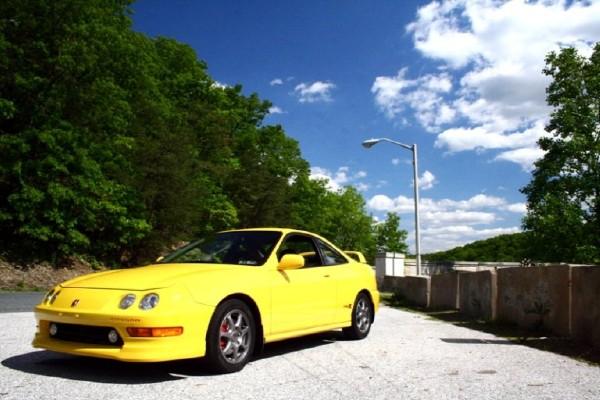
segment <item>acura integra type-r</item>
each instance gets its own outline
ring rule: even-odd
[[[266,343],[313,333],[341,328],[349,339],[362,339],[368,335],[379,304],[379,295],[373,270],[369,265],[355,260],[318,235],[289,229],[265,228],[221,232],[210,237],[190,243],[149,266],[88,274],[65,282],[50,290],[35,310],[38,328],[32,346],[63,353],[138,362],[149,362],[201,357],[206,357],[210,368],[217,372],[233,372],[242,369],[253,353]]]

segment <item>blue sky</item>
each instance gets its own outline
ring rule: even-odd
[[[475,240],[520,230],[520,222],[525,210],[525,198],[518,190],[530,180],[532,163],[544,153],[536,145],[550,112],[544,101],[547,80],[541,72],[545,54],[566,45],[577,47],[584,55],[590,53],[591,45],[600,38],[600,1],[517,1],[457,0],[436,2],[424,1],[314,1],[292,2],[270,1],[174,1],[142,0],[134,5],[134,28],[149,35],[172,37],[193,47],[215,80],[224,85],[241,84],[247,94],[255,92],[274,104],[266,123],[281,124],[289,135],[298,140],[304,157],[311,163],[313,177],[327,179],[332,190],[351,184],[363,192],[369,211],[381,221],[389,210],[399,212],[412,244],[413,218],[411,152],[384,142],[366,151],[359,144],[370,137],[387,137],[419,147],[423,251],[443,250]]]

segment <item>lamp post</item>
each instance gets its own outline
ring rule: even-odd
[[[412,146],[395,141],[388,138],[372,138],[362,142],[363,147],[368,149],[381,142],[388,142],[399,146],[405,149],[412,151],[413,155],[414,192],[415,223],[415,236],[416,258],[416,268],[417,275],[421,275],[421,263],[420,240],[420,230],[419,207],[418,169],[417,144],[413,144]]]

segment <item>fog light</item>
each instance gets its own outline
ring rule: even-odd
[[[58,328],[56,324],[54,323],[50,323],[49,328],[49,332],[50,336],[55,336],[57,334]]]
[[[108,339],[111,344],[114,344],[118,342],[119,338],[119,336],[115,329],[111,329],[108,334]]]

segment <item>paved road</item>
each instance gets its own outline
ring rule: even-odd
[[[0,313],[13,312],[19,312],[32,311],[35,305],[37,305],[42,299],[45,294],[44,292],[0,292]]]
[[[264,356],[253,361],[240,373],[218,376],[205,375],[199,360],[149,364],[130,364],[62,355],[32,349],[29,344],[34,330],[34,322],[32,313],[0,313],[0,325],[3,329],[0,339],[0,399],[50,399],[67,398],[90,399],[237,399],[396,399],[600,399],[600,368],[557,355],[513,344],[492,335],[455,326],[419,315],[383,307],[370,336],[364,341],[345,341],[335,332],[268,345]]]

